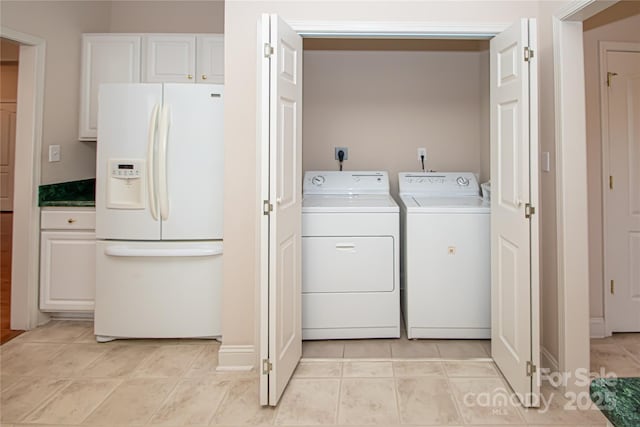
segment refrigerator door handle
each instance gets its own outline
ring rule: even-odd
[[[169,105],[163,104],[160,114],[159,129],[159,154],[158,159],[159,177],[158,179],[159,183],[158,188],[160,207],[160,215],[162,220],[167,220],[169,215],[168,185],[167,184],[167,152],[169,123]]]
[[[156,104],[152,111],[148,134],[147,161],[147,176],[150,208],[151,214],[154,220],[158,221],[155,174],[155,155],[154,151],[155,147],[156,133],[158,121],[158,114],[160,105]]]
[[[116,257],[206,257],[222,255],[223,251],[222,245],[216,245],[216,246],[197,248],[172,248],[168,249],[156,248],[132,248],[125,246],[110,246],[104,249],[104,255]]]

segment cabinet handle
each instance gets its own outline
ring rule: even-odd
[[[190,80],[194,78],[193,77],[190,73],[188,76],[187,74],[187,78]]]
[[[76,222],[76,219],[74,218],[68,218],[67,221],[69,224],[72,224]]]
[[[206,80],[207,79],[207,75],[204,74],[201,76],[202,80]]]

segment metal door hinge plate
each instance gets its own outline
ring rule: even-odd
[[[273,205],[271,204],[269,200],[264,200],[263,203],[263,215],[269,215],[273,210]]]
[[[615,284],[614,280],[611,280],[610,283],[610,292],[611,294],[615,294]]]
[[[537,367],[531,361],[527,361],[526,366],[526,373],[528,377],[533,377],[537,370]]]
[[[273,46],[268,43],[265,43],[264,46],[264,56],[265,58],[269,58],[274,54],[274,50]]]
[[[270,359],[263,359],[262,362],[262,374],[265,375],[269,374],[272,370],[273,368],[272,363],[268,360]]]
[[[609,187],[612,191],[614,187],[614,182],[613,177],[611,174],[609,177]]]
[[[528,47],[524,47],[524,60],[525,62],[529,62],[534,56],[534,51]]]
[[[525,206],[525,218],[529,219],[530,218],[534,215],[536,211],[534,207],[530,204],[528,202]]]

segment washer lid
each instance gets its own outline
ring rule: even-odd
[[[479,197],[437,197],[412,195],[401,195],[402,202],[406,207],[408,212],[413,213],[490,213],[490,203]]]
[[[360,194],[389,194],[389,180],[387,171],[306,171],[303,183],[303,194],[335,194],[339,195]]]
[[[377,213],[398,212],[399,208],[397,204],[388,194],[378,195],[365,194],[361,195],[307,195],[303,196],[302,205],[302,213]]]
[[[422,195],[434,197],[445,197],[478,196],[481,192],[476,178],[474,174],[469,172],[435,172],[421,173],[403,172],[399,174],[399,190],[400,194]]]

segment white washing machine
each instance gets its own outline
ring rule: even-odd
[[[491,291],[490,248],[490,204],[480,197],[478,181],[473,173],[399,173],[399,182],[403,245],[402,250],[402,267],[403,287],[402,306],[408,338],[428,338],[483,339],[490,338],[491,317],[490,310]]]
[[[399,246],[399,207],[389,194],[389,181],[387,172],[306,172],[303,185],[302,218],[302,334],[304,340],[400,337]]]

